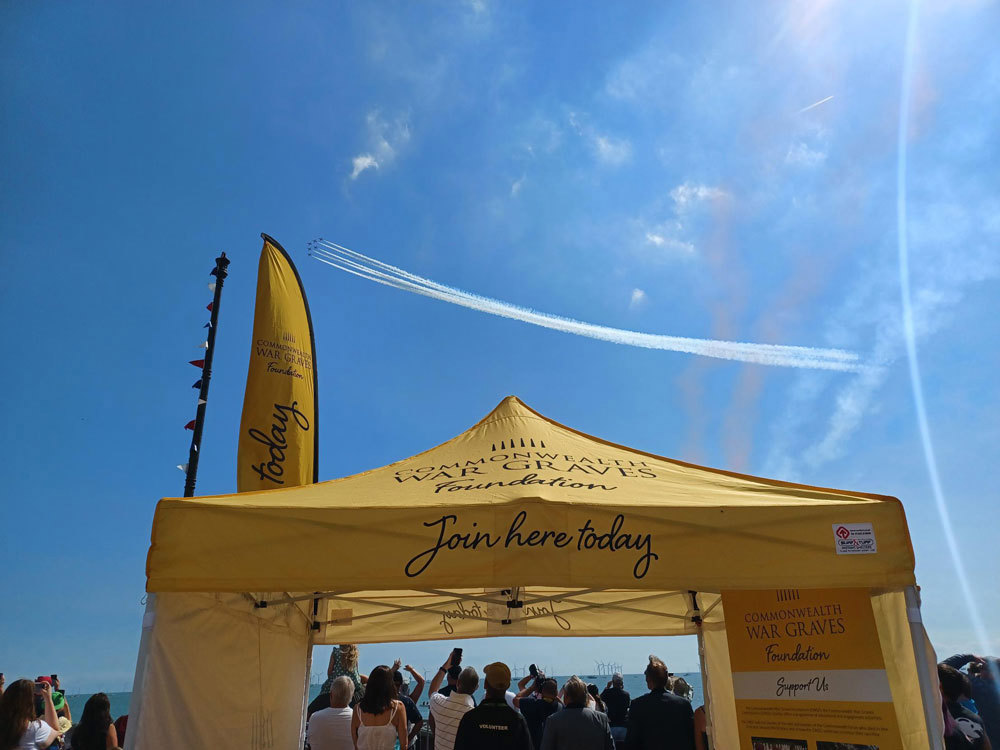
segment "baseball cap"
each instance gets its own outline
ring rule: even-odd
[[[509,667],[505,664],[501,662],[495,662],[484,667],[485,680],[489,686],[497,690],[507,690],[511,682],[511,673]]]

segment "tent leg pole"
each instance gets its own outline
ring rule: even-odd
[[[306,733],[306,715],[310,701],[309,695],[311,687],[311,670],[316,629],[312,626],[315,624],[319,599],[313,599],[312,620],[308,634],[306,649],[305,670],[301,711],[299,748],[305,747]]]
[[[698,626],[697,641],[702,682],[703,702],[705,711],[706,725],[706,730],[708,737],[708,750],[714,750],[715,747],[713,730],[709,681],[709,677],[706,660],[704,637],[702,630],[702,625],[700,622]]]
[[[689,590],[693,615],[691,619],[697,625],[697,641],[699,660],[702,682],[703,701],[706,723],[706,732],[708,736],[709,746],[707,750],[714,750],[714,735],[712,727],[709,681],[709,676],[706,663],[706,653],[703,630],[703,622],[697,598],[698,591]]]
[[[925,635],[920,612],[920,596],[915,586],[907,586],[904,591],[907,614],[924,709],[926,727],[931,750],[944,750],[943,738],[939,730],[941,713],[940,697],[936,688],[936,682],[930,683],[927,677],[931,672],[925,648]]]

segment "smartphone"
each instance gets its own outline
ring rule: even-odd
[[[461,664],[463,652],[463,648],[454,648],[452,653],[452,657],[451,662],[453,666],[457,666]]]
[[[34,691],[36,695],[41,695],[43,692],[43,688],[48,684],[43,681],[38,681],[34,683]]]
[[[537,668],[535,664],[530,664],[529,667],[529,673],[533,678],[537,678],[538,676],[538,672]]]

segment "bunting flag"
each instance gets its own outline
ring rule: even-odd
[[[200,369],[204,369],[205,359],[199,359],[197,360],[193,360],[188,363]]]
[[[196,421],[197,420],[191,420],[185,425],[184,429],[193,431],[195,427]]]
[[[202,379],[197,380],[192,386],[193,389],[200,390],[202,386]]]
[[[206,307],[206,308],[210,313],[213,309],[213,304],[215,303],[209,303]]]
[[[318,444],[315,353],[312,324],[306,297],[296,268],[280,244],[265,234],[260,256],[251,353],[238,444],[237,488],[240,492],[294,486],[316,482],[318,475]]]

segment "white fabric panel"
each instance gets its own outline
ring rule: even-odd
[[[165,593],[158,595],[145,670],[140,721],[135,726],[130,722],[126,738],[130,747],[152,750],[183,748],[190,750],[215,750],[222,747],[239,747],[248,750],[298,750],[302,723],[302,706],[311,630],[302,604],[255,610],[250,600],[242,595]]]
[[[734,690],[724,616],[721,601],[712,611],[712,620],[722,620],[722,622],[706,623],[703,627],[703,638],[705,646],[705,658],[708,675],[708,684],[706,692],[708,699],[706,704],[712,732],[710,740],[716,750],[739,747],[739,735],[737,725]]]

